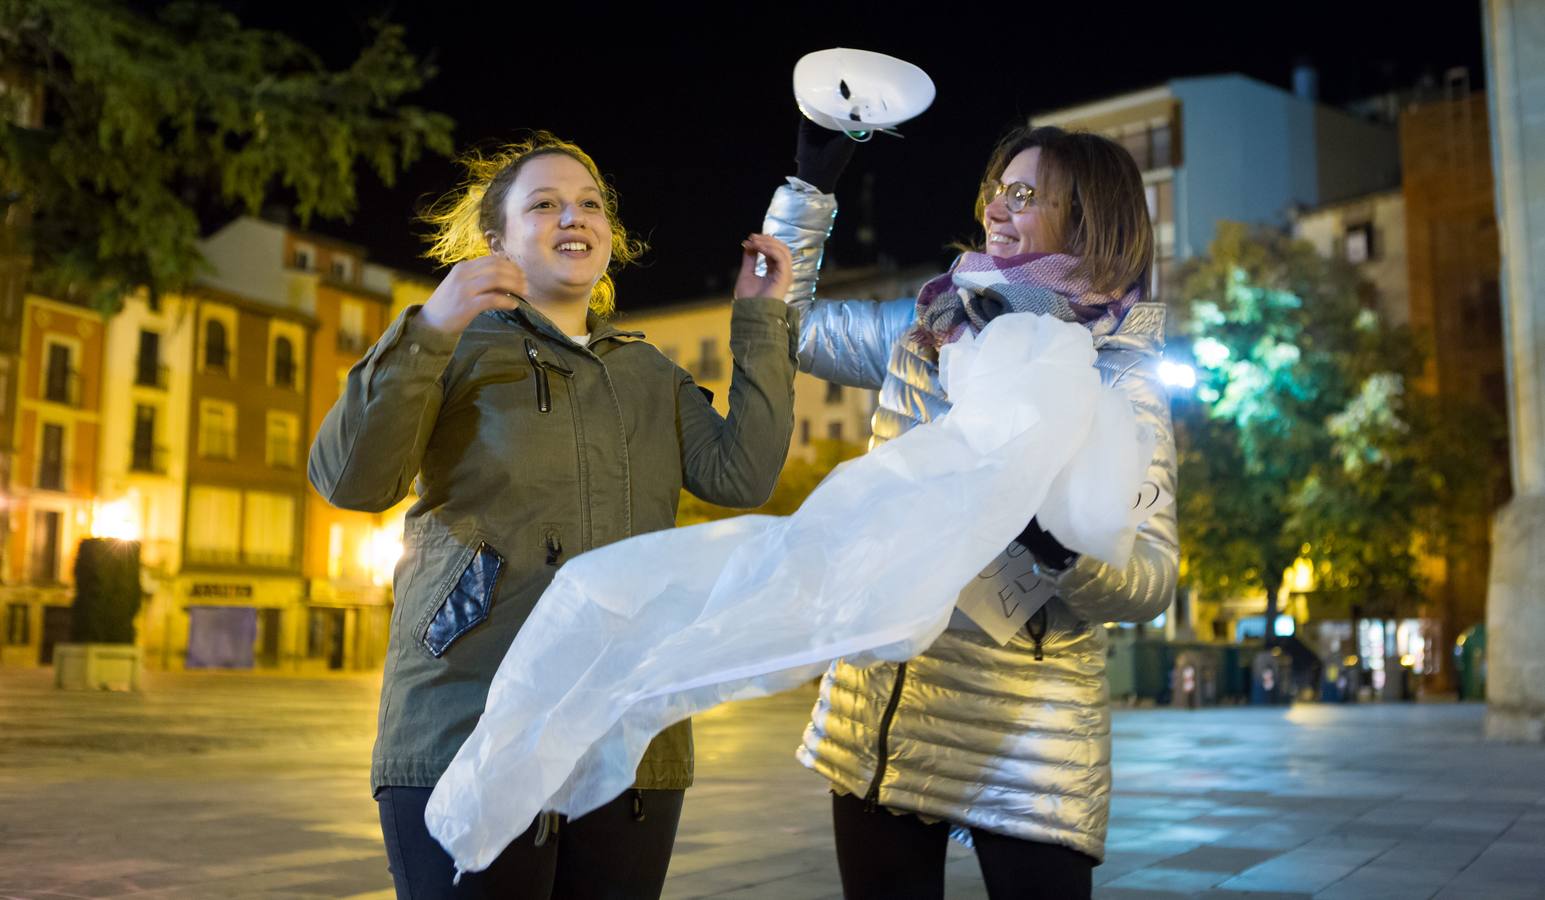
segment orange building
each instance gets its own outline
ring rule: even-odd
[[[304,573],[308,587],[310,614],[318,639],[327,641],[331,668],[371,669],[383,662],[390,621],[390,579],[401,545],[402,511],[379,514],[337,509],[314,491],[307,491]],[[318,254],[319,281],[316,292],[316,316],[307,436],[308,448],[325,416],[340,395],[350,369],[386,329],[391,308],[391,284],[385,269],[363,264],[362,251],[342,244],[312,242]]]
[[[92,530],[92,504],[96,491],[104,326],[101,315],[85,307],[27,295],[21,326],[16,417],[11,442],[15,450],[7,492],[8,544],[0,593],[4,614],[0,661],[50,662],[53,645],[67,640],[75,548]]]
[[[1503,353],[1499,271],[1500,259],[1491,158],[1490,129],[1485,93],[1477,93],[1413,104],[1401,115],[1400,124],[1406,225],[1410,323],[1427,351],[1427,364],[1418,387],[1432,393],[1484,404],[1500,418],[1506,415],[1506,379]],[[1490,553],[1490,520],[1477,518],[1465,545],[1449,555],[1433,592],[1434,609],[1429,613],[1442,624],[1435,645],[1447,649],[1465,628],[1484,620]],[[1500,441],[1489,464],[1503,476],[1497,480],[1505,491],[1509,463],[1505,441]]]

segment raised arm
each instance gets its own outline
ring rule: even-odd
[[[822,192],[797,178],[793,178],[775,191],[764,222],[764,232],[788,244],[793,258],[791,286],[784,298],[800,312],[799,368],[829,381],[859,388],[878,389],[883,381],[890,349],[915,319],[915,303],[910,297],[889,301],[851,300],[818,300],[814,297],[825,244],[837,210],[835,195]]]

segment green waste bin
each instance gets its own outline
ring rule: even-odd
[[[1483,701],[1485,697],[1486,667],[1486,627],[1483,621],[1474,625],[1462,633],[1456,641],[1454,650],[1459,699],[1463,701]]]

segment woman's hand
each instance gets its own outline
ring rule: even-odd
[[[434,291],[417,314],[421,322],[439,331],[458,334],[480,313],[489,309],[513,309],[527,288],[523,271],[507,258],[497,255],[489,255],[457,263]]]
[[[742,243],[743,253],[741,268],[734,287],[734,298],[765,297],[784,299],[792,281],[792,254],[782,241],[765,234],[752,234]],[[758,274],[756,270],[758,253],[766,259],[765,274]]]

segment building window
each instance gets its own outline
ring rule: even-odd
[[[267,416],[267,438],[266,443],[267,465],[277,468],[294,469],[297,464],[297,447],[299,435],[298,420],[296,416],[288,413],[270,411]]]
[[[1376,258],[1376,250],[1373,225],[1369,223],[1361,223],[1347,227],[1344,237],[1344,253],[1347,261],[1354,264],[1359,264],[1367,262]]]
[[[839,442],[843,440],[843,423],[839,421],[828,422],[827,435],[828,439]]]
[[[238,490],[194,485],[189,492],[187,535],[187,554],[189,563],[224,565],[237,563],[240,559],[241,496]]]
[[[58,424],[44,424],[42,428],[37,485],[40,489],[60,491],[64,490],[64,459],[65,427]]]
[[[5,633],[5,644],[13,646],[27,645],[31,643],[30,612],[30,605],[19,603],[12,603],[7,606]]]
[[[44,391],[44,399],[50,402],[69,405],[75,405],[78,392],[78,377],[72,366],[72,353],[68,346],[51,342],[48,346]]]
[[[61,542],[62,513],[55,511],[37,511],[34,516],[33,523],[31,566],[31,580],[44,583],[57,583],[59,579],[59,554]]]
[[[365,312],[364,305],[358,301],[344,300],[340,308],[340,321],[338,335],[338,349],[342,352],[358,354],[366,348],[365,327]]]
[[[826,382],[825,403],[829,405],[841,404],[843,393],[842,386],[832,382]]]
[[[718,355],[718,344],[713,338],[704,338],[700,344],[700,355],[698,363],[694,368],[697,378],[704,380],[710,380],[722,378],[723,373],[722,361]]]
[[[295,361],[294,347],[292,342],[287,336],[280,336],[275,339],[273,351],[273,380],[275,385],[284,388],[293,388],[295,384]]]
[[[352,258],[345,256],[334,256],[331,262],[330,274],[333,279],[342,282],[348,283],[353,281],[354,266]]]
[[[294,268],[304,271],[312,271],[316,256],[315,249],[309,244],[296,244],[293,250],[292,263]]]
[[[281,568],[292,566],[294,555],[295,499],[291,495],[252,491],[245,494],[242,535],[242,558],[249,565]]]
[[[166,388],[166,369],[161,366],[159,356],[160,335],[155,331],[141,330],[136,365],[135,385],[162,388]]]
[[[131,469],[136,472],[155,473],[164,473],[163,454],[155,443],[156,407],[146,404],[136,404],[131,455]]]
[[[198,452],[201,457],[217,459],[235,459],[237,426],[234,404],[211,400],[201,400],[199,411],[199,437]]]
[[[209,371],[218,371],[224,374],[228,374],[229,351],[227,341],[227,333],[225,324],[217,319],[209,319],[205,325],[204,370]]]
[[[809,419],[800,419],[799,442],[802,446],[810,444],[811,438],[811,423]]]

